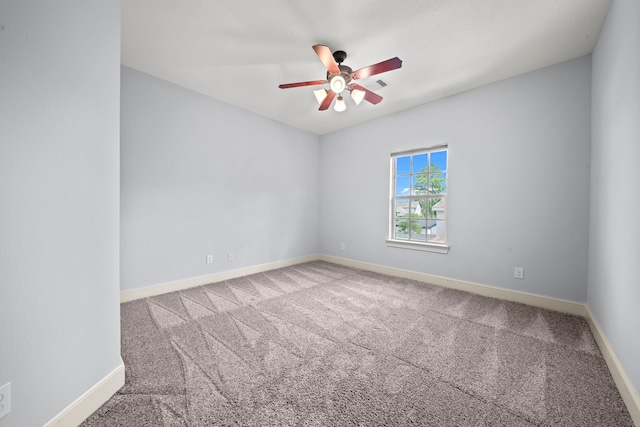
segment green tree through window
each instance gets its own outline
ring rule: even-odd
[[[428,168],[423,168],[416,177],[416,183],[415,188],[416,194],[420,194],[439,195],[445,192],[446,184],[446,179],[438,165],[434,163],[431,163]],[[442,198],[429,198],[428,201],[424,199],[419,199],[422,213],[427,212],[427,218],[436,218],[436,215],[433,209],[433,206],[440,202]]]

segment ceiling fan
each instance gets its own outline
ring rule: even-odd
[[[313,45],[314,50],[327,70],[326,80],[320,80],[283,84],[278,87],[282,89],[326,84],[330,84],[330,90],[322,89],[313,91],[320,105],[319,110],[327,110],[337,94],[337,99],[333,109],[343,112],[346,108],[342,94],[343,90],[348,90],[353,100],[358,104],[364,99],[373,104],[377,104],[383,99],[380,95],[353,82],[352,81],[400,68],[403,62],[397,57],[353,71],[350,67],[342,64],[347,56],[346,52],[339,50],[332,53],[328,46],[321,45]]]

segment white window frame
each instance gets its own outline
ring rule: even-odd
[[[386,243],[388,247],[401,248],[426,251],[446,254],[449,250],[449,242],[447,237],[448,221],[448,208],[449,204],[447,200],[449,191],[448,183],[450,159],[448,145],[444,144],[399,152],[391,153],[390,158],[390,181],[389,204],[389,225],[388,236]],[[394,238],[395,224],[395,215],[396,197],[396,166],[398,157],[410,156],[441,151],[447,151],[447,168],[442,172],[446,172],[446,193],[441,196],[445,199],[444,216],[444,229],[445,243],[423,242],[419,241]]]

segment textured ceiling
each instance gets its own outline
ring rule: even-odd
[[[611,0],[405,0],[393,2],[378,0],[274,0],[252,1],[224,0],[128,0],[122,2],[122,64],[245,109],[315,134],[324,134],[371,120],[457,93],[592,53]],[[279,89],[278,84],[324,79],[326,71],[311,47],[322,43],[333,50],[345,50],[348,56],[344,63],[355,70],[397,56],[403,60],[403,68],[357,81],[364,87],[380,78],[389,85],[376,91],[384,100],[377,106],[363,101],[358,107],[346,96],[347,110],[340,113],[333,110],[320,111],[312,91],[320,86]]]

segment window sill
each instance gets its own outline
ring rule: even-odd
[[[386,239],[386,245],[389,247],[401,248],[415,250],[425,251],[446,254],[449,250],[449,246],[441,244],[425,243],[410,241],[390,239]]]

